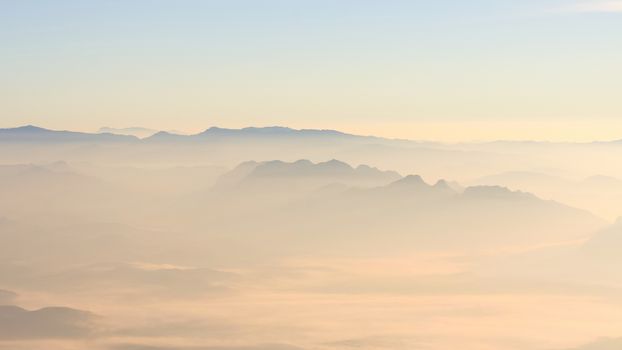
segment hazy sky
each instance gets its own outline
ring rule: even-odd
[[[511,138],[518,139],[582,140],[622,138],[622,1],[542,0],[211,0],[144,0],[68,1],[0,0],[0,127],[34,124],[52,128],[94,130],[102,126],[124,127],[137,125],[160,129],[198,131],[214,125],[228,127],[282,125],[295,127],[334,128],[352,132],[424,139],[459,140]]]

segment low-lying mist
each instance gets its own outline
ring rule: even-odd
[[[540,144],[536,143],[438,144],[355,136],[331,131],[258,128],[244,131],[217,129],[193,136],[149,132],[145,139],[109,134],[81,134],[28,127],[0,131],[0,349],[103,350],[448,350],[611,350],[620,348],[622,332],[622,255],[622,222],[622,168],[616,160],[622,146],[618,144]]]

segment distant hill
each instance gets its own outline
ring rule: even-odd
[[[80,338],[88,336],[92,330],[91,326],[94,322],[94,315],[89,312],[65,307],[47,307],[32,311],[27,310],[16,306],[0,306],[0,339],[5,340],[28,339],[55,338]]]
[[[620,253],[622,250],[622,217],[616,223],[596,233],[582,248],[583,252],[598,260],[622,262],[622,257]]]
[[[238,129],[230,129],[226,128],[212,127],[197,135],[198,136],[206,137],[213,136],[221,137],[236,136],[267,136],[271,137],[278,136],[306,136],[310,137],[314,136],[327,137],[361,137],[354,135],[332,130],[304,129],[299,130],[286,127],[276,126],[271,127],[249,127]]]
[[[18,295],[14,292],[6,290],[0,289],[0,305],[8,305],[13,303],[17,296]]]
[[[61,184],[65,184],[68,188],[72,187],[77,188],[81,186],[92,186],[99,183],[95,178],[85,176],[74,172],[65,162],[56,162],[48,164],[28,164],[0,165],[0,187],[5,191],[15,191],[19,190],[40,192],[44,190],[47,191],[60,191]]]
[[[107,127],[102,127],[96,132],[100,134],[105,133],[120,135],[134,136],[139,138],[143,138],[150,137],[160,131],[141,127],[115,128]]]
[[[139,140],[135,136],[119,135],[109,134],[111,133],[96,134],[68,131],[61,131],[46,129],[30,125],[14,128],[0,129],[0,142],[31,143],[78,143],[83,142],[87,143],[106,142],[134,142]]]
[[[7,216],[18,215],[29,212],[45,213],[52,212],[83,212],[87,210],[99,210],[102,214],[105,207],[116,211],[118,197],[123,194],[122,189],[92,176],[88,176],[77,172],[64,162],[56,162],[47,164],[28,164],[0,165],[0,191],[3,195],[0,199],[0,213]]]

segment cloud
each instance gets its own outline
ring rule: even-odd
[[[0,306],[0,340],[35,339],[58,338],[81,338],[86,337],[93,332],[94,315],[88,312],[64,307],[48,307],[33,311],[26,310],[16,306]]]
[[[577,3],[566,8],[566,11],[572,12],[587,13],[613,13],[618,12],[622,13],[622,1],[617,0],[615,1],[585,1]]]

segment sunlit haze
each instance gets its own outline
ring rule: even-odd
[[[622,0],[0,0],[0,350],[622,350]]]

